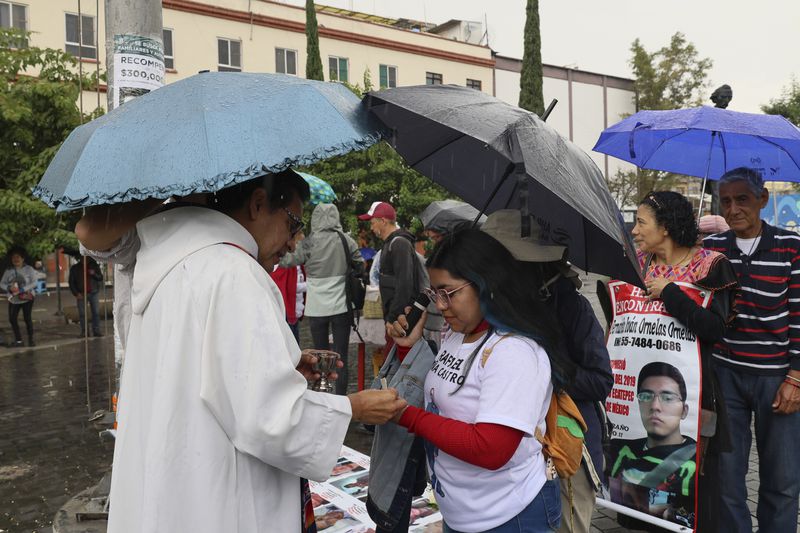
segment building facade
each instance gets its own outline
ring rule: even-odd
[[[300,7],[267,0],[162,0],[166,75],[166,84],[205,70],[285,73],[304,77],[306,57],[305,10]],[[492,94],[494,60],[488,47],[439,35],[408,21],[381,18],[317,5],[320,49],[326,80],[343,81],[363,87],[366,74],[374,88],[431,83],[449,83],[469,86]],[[32,46],[63,49],[82,58],[82,68],[93,70],[98,66],[105,71],[105,23],[102,2],[79,2],[75,0],[0,0],[0,26],[13,26],[33,32],[28,43]]]

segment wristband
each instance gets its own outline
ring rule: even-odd
[[[796,383],[792,381],[787,379],[788,380],[784,380],[784,383],[789,384],[799,389],[800,389],[800,383]]]
[[[799,379],[787,374],[785,377],[786,378],[791,380],[799,384],[800,384],[800,379]]]

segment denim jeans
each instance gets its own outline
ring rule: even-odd
[[[719,366],[716,370],[728,413],[733,451],[720,454],[719,468],[720,472],[719,490],[721,499],[719,523],[726,525],[726,531],[735,533],[752,531],[750,512],[747,505],[746,479],[752,436],[750,427],[751,415],[755,416],[756,443],[759,459],[759,488],[757,514],[759,530],[766,533],[795,533],[797,529],[798,501],[800,488],[800,413],[785,415],[773,413],[771,405],[785,376],[763,376],[750,374]]]
[[[100,335],[99,302],[99,292],[88,293],[88,302],[91,312],[92,330],[91,328],[91,333],[95,335]],[[79,317],[81,335],[86,332],[85,323],[85,316],[84,299],[78,296],[76,300]]]
[[[505,523],[482,533],[549,533],[559,529],[561,518],[561,504],[559,479],[547,481],[533,501],[517,515]],[[448,526],[445,521],[443,533],[460,533]]]
[[[338,370],[338,378],[336,384],[336,394],[343,395],[347,393],[348,375],[348,354],[350,330],[352,321],[350,313],[343,313],[335,315],[322,317],[308,317],[314,349],[331,350],[339,353],[344,366]],[[331,348],[329,340],[329,328],[333,332],[333,347]]]

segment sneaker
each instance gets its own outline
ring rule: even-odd
[[[33,339],[34,338],[30,338],[28,342],[28,346],[30,347],[34,347],[36,345]]]
[[[99,331],[97,331],[93,333],[94,338],[95,337],[103,337],[103,333]]]
[[[11,347],[22,347],[23,345],[23,344],[22,340],[17,340],[10,344]]]

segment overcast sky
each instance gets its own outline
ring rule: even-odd
[[[715,63],[709,75],[712,89],[724,83],[732,86],[735,95],[729,109],[750,112],[760,112],[759,106],[780,95],[793,76],[800,77],[800,0],[593,0],[539,0],[542,40],[543,63],[562,66],[569,65],[583,70],[631,78],[629,45],[638,37],[649,52],[668,44],[671,35],[680,30],[697,48],[702,57],[709,57]],[[397,18],[414,18],[437,24],[452,19],[488,21],[490,46],[500,54],[522,58],[522,39],[525,20],[525,0],[318,0],[323,4]],[[303,0],[286,0],[302,6]]]

